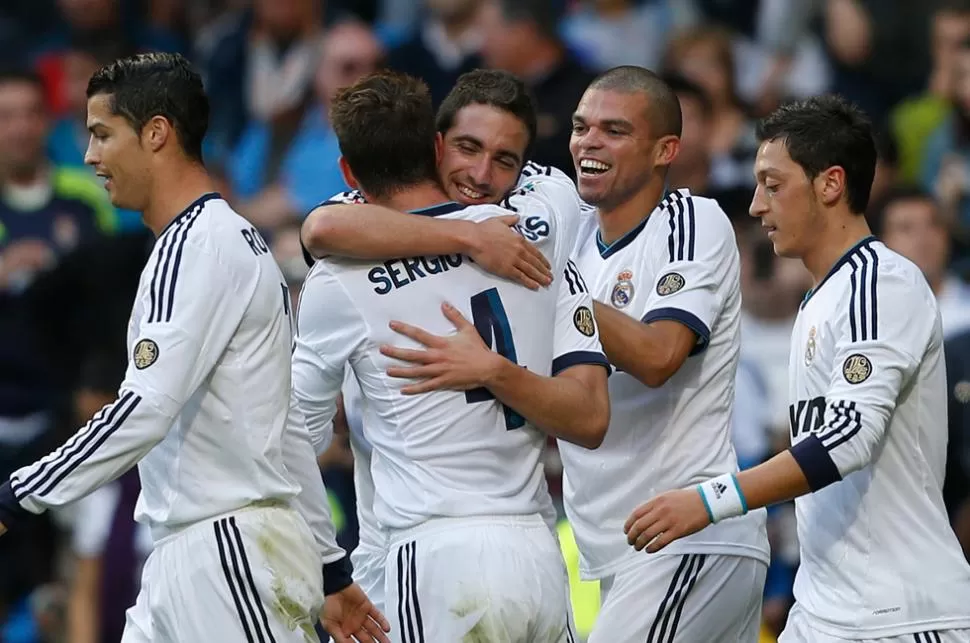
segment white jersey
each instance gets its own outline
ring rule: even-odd
[[[135,518],[150,528],[155,541],[187,526],[269,500],[295,505],[314,529],[327,563],[344,555],[336,545],[307,429],[298,423],[286,431],[289,406],[291,331],[290,298],[282,275],[261,235],[216,193],[200,197],[169,224],[159,236],[141,276],[128,328],[129,364],[117,401],[108,405],[63,446],[36,463],[16,471],[0,493],[0,510],[21,509],[36,513],[74,502],[137,464],[142,485]],[[10,493],[17,506],[8,503]]]
[[[517,191],[503,203],[521,214],[520,232],[545,252],[559,278],[553,287],[535,292],[489,275],[461,255],[413,258],[375,263],[329,258],[316,262],[310,272],[301,297],[294,367],[294,389],[315,433],[325,432],[343,381],[344,364],[350,363],[366,402],[363,423],[365,436],[373,447],[371,469],[375,491],[374,512],[382,528],[404,529],[436,517],[461,517],[479,515],[528,515],[541,513],[548,497],[541,460],[545,435],[496,400],[484,388],[462,392],[440,391],[418,396],[404,396],[399,391],[406,381],[388,377],[385,370],[396,362],[380,354],[381,344],[419,347],[387,327],[393,318],[441,335],[455,330],[439,308],[447,300],[475,325],[487,344],[510,360],[537,373],[549,376],[576,364],[606,364],[591,313],[591,301],[582,280],[567,258],[578,221],[579,200],[570,181],[545,176]],[[476,221],[509,213],[496,206],[462,206],[450,203],[420,211],[425,215]]]
[[[870,236],[848,252],[805,300],[795,323],[790,353],[791,449],[815,492],[795,500],[801,559],[793,593],[814,629],[847,639],[891,637],[914,632],[970,627],[970,569],[949,524],[942,497],[947,441],[947,400],[941,322],[935,298],[918,268]]]
[[[660,388],[649,388],[628,373],[616,372],[610,377],[611,421],[603,444],[594,452],[560,441],[565,507],[581,553],[581,571],[586,578],[600,578],[622,571],[635,557],[645,556],[628,545],[622,525],[636,507],[664,491],[687,487],[739,468],[731,440],[731,421],[739,347],[739,256],[731,223],[716,202],[681,190],[669,194],[637,227],[607,247],[600,241],[596,211],[586,210],[575,257],[595,299],[645,323],[660,320],[677,320],[698,334],[697,346],[679,370]],[[769,558],[764,509],[723,521],[665,547],[666,554],[715,553],[753,557],[767,563]]]

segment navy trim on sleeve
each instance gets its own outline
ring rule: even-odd
[[[323,564],[323,575],[324,595],[327,596],[341,591],[353,583],[352,575],[353,571],[352,565],[348,555],[344,555],[342,558],[332,563]]]
[[[701,353],[707,348],[710,338],[710,330],[704,322],[700,320],[697,316],[687,311],[678,308],[668,307],[651,310],[641,320],[642,323],[649,323],[662,320],[671,320],[679,322],[694,332],[697,336],[697,342],[695,346],[688,355],[693,356]]]
[[[552,369],[552,375],[554,376],[567,369],[574,366],[588,364],[605,366],[609,375],[612,370],[607,358],[603,353],[592,351],[573,351],[556,358],[553,360]]]
[[[802,470],[812,490],[816,491],[842,479],[841,475],[828,450],[822,443],[818,436],[813,434],[788,449]]]
[[[8,480],[0,488],[0,521],[8,531],[32,513],[22,507],[18,501]]]

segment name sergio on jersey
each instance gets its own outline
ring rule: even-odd
[[[400,289],[420,279],[444,273],[453,268],[458,268],[466,261],[473,261],[468,257],[456,254],[420,257],[391,260],[373,268],[368,273],[368,280],[375,285],[374,292],[379,295],[385,295],[396,289]],[[550,235],[550,225],[548,221],[538,216],[532,216],[515,225],[514,229],[530,242],[534,243]]]

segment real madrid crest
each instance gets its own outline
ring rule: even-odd
[[[843,364],[843,375],[847,382],[851,384],[859,384],[868,379],[872,371],[872,366],[870,360],[865,356],[861,354],[852,354],[847,358]]]
[[[574,325],[579,332],[588,337],[592,337],[595,333],[595,324],[593,314],[589,307],[581,306],[575,310],[573,317]]]
[[[151,366],[157,360],[159,353],[158,345],[152,340],[147,338],[139,341],[135,346],[133,352],[133,362],[136,368],[141,370]]]
[[[662,276],[658,282],[656,290],[658,295],[665,296],[673,294],[677,292],[683,288],[685,284],[685,280],[683,276],[675,272],[671,272]]]
[[[629,305],[633,298],[635,290],[632,280],[633,276],[632,272],[628,270],[624,270],[617,275],[617,282],[614,287],[611,294],[611,303],[615,308],[620,309]]]
[[[805,366],[810,366],[815,356],[817,347],[816,340],[817,331],[813,325],[809,332],[804,357]]]

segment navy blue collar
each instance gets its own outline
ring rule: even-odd
[[[448,214],[459,211],[465,208],[465,205],[455,202],[447,202],[435,205],[410,211],[410,214],[419,214],[419,215],[435,217]]]
[[[664,194],[654,209],[650,212],[632,229],[610,244],[607,244],[603,241],[600,230],[597,230],[596,237],[597,248],[602,259],[606,259],[615,254],[633,242],[646,226],[651,214],[659,209],[662,209],[668,205],[673,195],[678,194],[676,191],[670,192],[665,188]]]
[[[217,192],[211,192],[202,195],[190,204],[179,214],[171,221],[168,223],[158,236],[160,237],[167,231],[189,215],[195,209],[210,200],[216,199],[220,199],[223,197]]]
[[[878,240],[874,235],[869,235],[862,239],[845,252],[837,262],[833,266],[819,284],[807,292],[800,306],[804,307],[811,297],[835,274],[855,255],[863,248],[868,246],[873,242]]]

